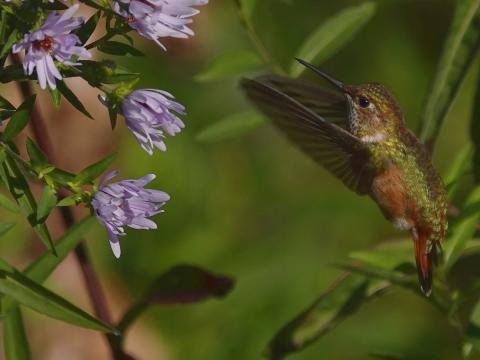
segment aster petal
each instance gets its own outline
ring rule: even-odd
[[[120,258],[121,254],[121,249],[119,240],[116,234],[109,230],[107,230],[109,238],[109,242],[113,253],[114,255],[117,259]]]

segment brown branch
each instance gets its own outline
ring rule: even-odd
[[[104,322],[108,324],[112,324],[112,320],[105,296],[98,278],[88,257],[87,250],[84,244],[81,241],[77,246],[74,251],[82,273],[89,295],[96,316]],[[30,126],[34,137],[38,145],[46,155],[51,162],[54,158],[54,150],[49,137],[47,126],[36,104],[32,111],[30,122]],[[111,353],[113,359],[118,359],[125,360],[133,358],[122,351],[118,346],[119,341],[117,336],[110,334],[105,334]],[[73,213],[70,207],[61,207],[60,210],[63,226],[65,230],[71,227],[75,222]],[[29,82],[17,82],[23,98],[26,99],[33,95],[33,91]],[[11,58],[14,63],[21,64],[21,60],[18,54],[12,54]]]

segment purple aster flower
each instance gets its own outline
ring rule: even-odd
[[[207,4],[209,0],[119,0],[114,3],[114,8],[118,14],[126,18],[130,26],[134,29],[142,36],[155,41],[159,45],[164,49],[166,49],[164,45],[160,43],[159,38],[165,37],[186,38],[195,34],[188,26],[192,21],[191,17],[199,13],[199,10],[193,8],[193,6],[199,6]]]
[[[184,123],[176,114],[185,115],[184,106],[174,101],[174,97],[169,93],[164,91],[152,89],[142,89],[133,91],[122,102],[122,113],[125,118],[127,126],[143,149],[151,155],[155,147],[162,151],[166,151],[166,146],[163,141],[164,133],[173,136],[181,131],[184,127]]]
[[[100,185],[99,189],[94,195],[91,203],[98,220],[106,227],[109,237],[110,244],[115,257],[120,258],[121,251],[118,236],[122,236],[126,235],[124,231],[125,226],[135,229],[156,229],[157,225],[153,221],[147,218],[164,211],[160,208],[170,199],[169,195],[161,191],[143,188],[156,177],[153,173],[136,180],[125,180],[107,185],[106,183],[119,174],[115,170],[105,176]]]
[[[85,20],[80,17],[72,17],[74,13],[78,10],[79,6],[77,3],[61,14],[54,12],[50,13],[46,20],[39,30],[25,34],[23,41],[18,43],[13,46],[13,52],[17,53],[24,49],[27,52],[23,61],[23,67],[26,74],[31,75],[35,68],[41,89],[46,89],[47,85],[52,89],[56,88],[56,79],[62,80],[62,77],[55,64],[54,60],[67,65],[80,65],[79,63],[72,61],[72,56],[90,58],[91,54],[82,46],[76,46],[80,43],[80,39],[75,35],[69,32],[80,27]]]

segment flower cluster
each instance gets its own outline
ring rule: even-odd
[[[25,34],[23,41],[13,46],[13,52],[17,53],[24,49],[26,53],[23,63],[23,67],[26,74],[31,75],[35,69],[40,87],[45,90],[48,85],[52,90],[56,88],[56,79],[61,80],[62,76],[54,63],[54,59],[63,64],[74,66],[81,64],[72,60],[72,56],[90,58],[91,53],[82,46],[78,46],[80,43],[78,36],[70,33],[79,27],[84,23],[84,18],[72,16],[78,10],[79,4],[72,6],[61,15],[55,12],[51,13],[39,30]]]
[[[12,52],[16,54],[24,51],[23,67],[25,74],[31,76],[35,70],[39,85],[43,89],[49,88],[54,91],[57,87],[57,81],[63,79],[62,71],[69,68],[71,73],[82,73],[80,68],[73,72],[73,67],[83,65],[79,60],[91,58],[91,53],[86,49],[93,46],[85,46],[77,35],[84,24],[84,18],[73,16],[79,8],[78,4],[70,7],[62,13],[50,12],[41,27],[25,34],[23,40],[13,45]],[[105,96],[100,96],[101,101],[115,114],[120,113],[125,119],[125,123],[140,145],[151,156],[155,148],[166,152],[164,137],[177,135],[185,126],[179,116],[185,115],[185,107],[176,101],[173,95],[165,91],[153,89],[132,90],[134,81],[121,85],[110,92],[100,85],[98,87],[105,92]],[[148,218],[161,212],[161,207],[169,200],[169,196],[162,191],[145,189],[144,186],[156,177],[151,173],[137,180],[128,180],[107,184],[118,172],[111,172],[101,183],[98,191],[93,194],[91,204],[97,218],[107,229],[112,250],[116,257],[120,256],[119,236],[125,236],[124,227],[139,229],[154,229],[157,225]],[[193,7],[207,4],[209,0],[113,0],[113,8],[119,17],[115,19],[137,31],[139,35],[152,40],[165,49],[159,39],[166,37],[185,38],[195,35],[188,26],[192,21],[191,17],[200,12]],[[102,81],[89,81],[89,83],[102,83]],[[98,74],[102,71],[99,67]]]
[[[186,38],[195,34],[188,26],[192,21],[191,17],[200,12],[192,6],[199,6],[207,4],[209,0],[120,0],[114,4],[114,8],[118,14],[126,18],[130,26],[138,32],[141,36],[154,41],[165,50],[165,46],[158,40],[163,37]]]
[[[163,131],[172,137],[184,128],[184,124],[181,119],[176,116],[175,113],[183,115],[185,110],[184,106],[174,101],[172,95],[168,92],[152,89],[135,90],[126,97],[122,103],[122,113],[126,120],[126,124],[144,150],[151,155],[154,147],[162,151],[166,151],[166,147],[163,141]]]
[[[169,195],[162,191],[143,188],[156,177],[153,173],[136,180],[124,180],[116,183],[106,184],[109,180],[118,175],[118,171],[114,171],[105,176],[100,185],[99,190],[95,193],[91,204],[99,221],[106,227],[109,237],[111,247],[114,254],[117,258],[120,257],[121,251],[118,236],[125,236],[124,226],[127,226],[134,229],[157,229],[156,224],[147,218],[162,212],[161,207],[170,199]]]

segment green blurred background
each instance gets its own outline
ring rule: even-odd
[[[186,130],[179,136],[167,139],[168,151],[151,157],[141,151],[131,135],[122,126],[118,165],[125,177],[138,177],[150,171],[159,175],[154,185],[172,195],[165,213],[157,217],[158,231],[132,231],[122,242],[123,257],[117,261],[110,252],[101,227],[87,242],[103,278],[128,290],[127,298],[136,298],[158,273],[178,263],[197,264],[218,273],[230,274],[238,280],[234,291],[224,300],[211,300],[198,305],[154,308],[145,313],[141,320],[167,349],[167,358],[176,360],[259,359],[266,344],[278,329],[312,302],[341,273],[333,264],[346,258],[348,252],[367,248],[384,240],[400,236],[384,218],[371,200],[358,197],[292,146],[270,126],[264,126],[245,136],[212,144],[204,144],[196,140],[196,135],[207,126],[230,114],[249,107],[238,87],[238,79],[199,84],[192,79],[217,55],[224,51],[252,47],[240,23],[232,0],[212,0],[194,20],[195,39],[167,42],[168,51],[164,52],[150,42],[142,42],[146,57],[123,60],[125,66],[142,71],[141,87],[154,87],[170,91],[187,107]],[[411,128],[416,129],[453,11],[454,1],[380,0],[375,17],[354,40],[322,65],[325,70],[347,83],[378,81],[387,86],[401,103]],[[369,353],[376,351],[394,352],[413,360],[458,358],[458,346],[453,332],[440,314],[420,298],[406,291],[394,290],[377,301],[368,304],[334,331],[291,359],[371,359]],[[260,0],[255,12],[255,27],[276,60],[287,66],[305,37],[322,22],[343,8],[360,1],[278,0]],[[474,84],[470,73],[453,107],[438,142],[434,162],[439,171],[444,171],[468,137],[468,124]],[[153,353],[152,360],[161,356]]]

